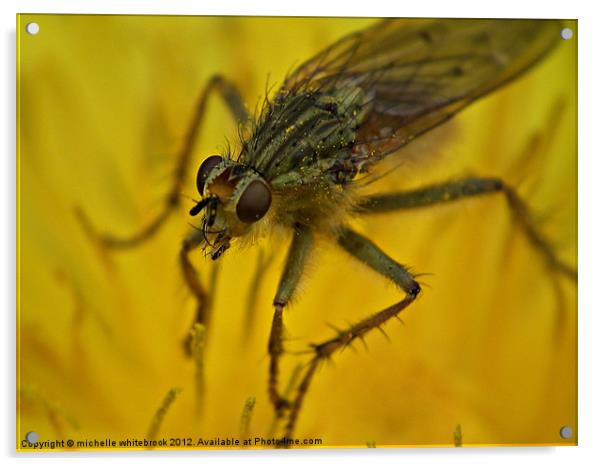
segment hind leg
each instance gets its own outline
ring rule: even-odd
[[[384,213],[397,210],[427,207],[477,196],[496,193],[503,194],[511,211],[531,244],[541,255],[551,269],[560,272],[572,280],[577,281],[577,271],[572,267],[559,259],[550,243],[538,229],[527,205],[514,189],[498,178],[489,178],[472,177],[425,187],[417,190],[370,196],[364,199],[358,208],[361,213],[368,214]]]

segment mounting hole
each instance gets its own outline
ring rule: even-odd
[[[569,426],[562,426],[560,430],[560,437],[564,439],[567,439],[572,438],[573,434],[573,429]]]
[[[39,435],[37,432],[33,431],[29,432],[25,435],[25,440],[30,444],[36,444],[39,440]]]
[[[562,39],[566,40],[570,40],[573,36],[573,30],[569,28],[563,28],[560,33]]]
[[[39,32],[40,28],[39,24],[35,22],[30,22],[32,23],[28,23],[25,28],[26,32],[31,35],[37,35]]]

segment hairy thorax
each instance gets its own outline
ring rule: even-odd
[[[341,90],[322,92],[310,90],[293,94],[279,94],[263,111],[251,135],[243,144],[243,148],[239,161],[254,168],[270,184],[273,194],[273,205],[269,217],[279,225],[287,227],[300,223],[311,227],[317,231],[331,231],[341,224],[354,204],[352,181],[359,171],[353,159],[352,149],[356,141],[357,131],[365,115],[365,96],[360,88],[347,87]]]

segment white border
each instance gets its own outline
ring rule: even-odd
[[[230,463],[240,460],[246,464],[272,464],[285,460],[293,464],[303,464],[308,461],[321,463],[364,464],[368,461],[383,464],[433,463],[451,465],[489,464],[496,465],[527,461],[549,465],[590,464],[599,455],[601,388],[599,366],[602,306],[594,291],[599,288],[597,272],[602,264],[599,242],[602,238],[600,220],[602,140],[602,107],[601,40],[602,20],[592,0],[530,2],[523,0],[507,0],[492,2],[462,0],[444,1],[412,1],[370,0],[365,2],[309,0],[252,2],[243,0],[216,0],[209,2],[196,2],[188,0],[105,0],[101,1],[63,0],[46,1],[38,0],[4,0],[1,5],[3,70],[0,74],[5,107],[0,113],[2,141],[6,141],[1,181],[3,201],[0,206],[3,223],[1,242],[3,265],[0,269],[0,296],[5,297],[2,351],[2,400],[5,419],[0,424],[3,455],[9,462],[43,456],[52,463],[60,464],[69,459],[89,461],[93,464],[104,464],[107,460],[119,457],[137,463],[152,464],[174,458],[185,463],[213,462]],[[579,447],[468,449],[332,450],[290,451],[198,452],[176,452],[18,455],[14,452],[15,438],[15,348],[15,70],[15,16],[17,12],[40,13],[194,14],[217,15],[362,16],[543,17],[579,18],[579,250],[583,252],[579,257]]]

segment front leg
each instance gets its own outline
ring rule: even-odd
[[[204,239],[201,231],[195,229],[189,233],[182,243],[179,255],[180,266],[184,280],[196,303],[194,323],[201,324],[206,329],[209,322],[209,306],[210,294],[202,284],[197,271],[190,259],[190,255],[197,247],[203,243]],[[183,341],[186,354],[191,355],[190,346],[191,340],[191,336],[189,333]]]
[[[270,399],[275,409],[277,418],[288,405],[288,401],[280,395],[278,388],[279,360],[283,352],[283,311],[293,295],[300,279],[307,259],[314,243],[313,234],[308,227],[298,224],[295,227],[292,243],[289,250],[287,259],[274,300],[274,313],[268,345],[268,351],[270,358],[268,391]]]
[[[298,416],[305,396],[318,366],[321,361],[330,358],[336,351],[349,345],[358,338],[363,339],[368,332],[374,329],[378,329],[391,318],[395,317],[413,302],[421,291],[421,287],[407,268],[392,259],[372,242],[367,238],[345,227],[338,236],[338,244],[350,254],[397,285],[405,294],[404,299],[383,310],[377,312],[341,331],[334,337],[318,344],[313,344],[314,355],[302,379],[297,388],[296,396],[292,403],[285,433],[285,437],[292,437]]]

